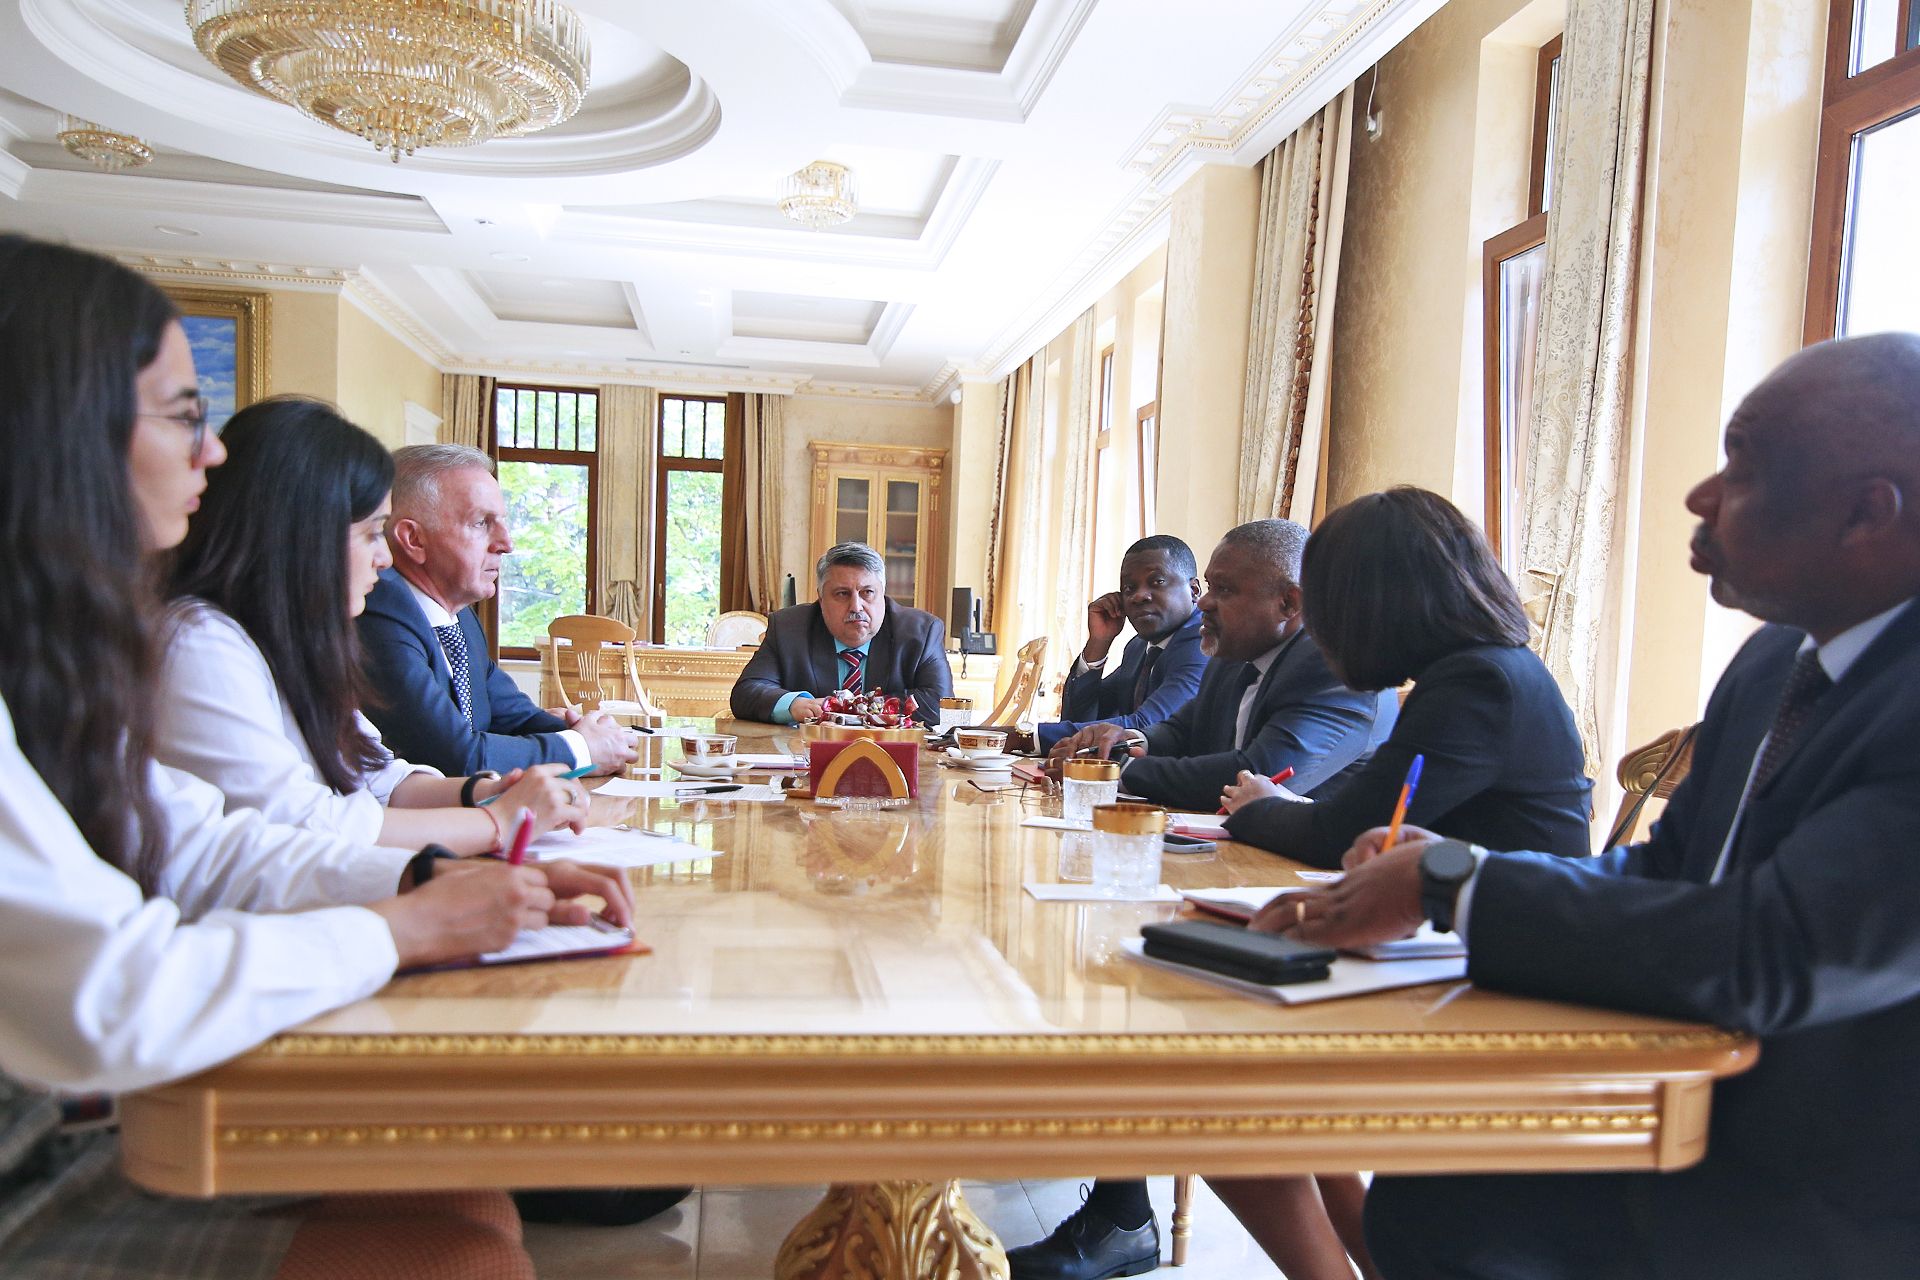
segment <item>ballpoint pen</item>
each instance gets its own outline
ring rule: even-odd
[[[1390,821],[1388,831],[1382,846],[1382,852],[1392,848],[1396,843],[1409,806],[1418,786],[1423,768],[1424,755],[1415,755],[1411,764]]]
[[[560,778],[571,780],[586,776],[592,773],[596,766],[590,764],[556,775]],[[504,790],[478,801],[475,807],[484,807],[491,804],[505,794]]]
[[[533,822],[531,810],[523,810],[519,821],[508,857],[509,865],[517,867],[523,865],[532,834]]]
[[[743,789],[742,784],[717,784],[712,785],[677,787],[675,791],[675,796],[719,794],[733,792]]]

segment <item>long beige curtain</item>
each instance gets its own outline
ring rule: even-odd
[[[1312,524],[1324,491],[1325,444],[1335,300],[1350,160],[1354,87],[1350,86],[1263,159],[1237,503],[1238,521],[1278,517]]]
[[[1073,650],[1070,638],[1084,630],[1093,552],[1094,455],[1098,428],[1097,413],[1098,358],[1093,308],[1087,309],[1072,326],[1064,410],[1059,421],[1055,446],[1059,459],[1060,486],[1057,498],[1059,541],[1048,561],[1052,574],[1052,609],[1046,633],[1055,638],[1048,666],[1065,670],[1059,655]]]
[[[635,629],[641,636],[650,636],[652,617],[652,572],[654,557],[654,514],[657,393],[649,388],[610,384],[600,389],[598,416],[598,481],[596,570],[598,611]]]
[[[437,438],[442,443],[458,444],[476,448],[485,448],[484,433],[489,420],[496,380],[489,376],[465,374],[443,374],[441,420],[437,430]]]
[[[783,466],[785,441],[785,397],[747,393],[745,400],[743,451],[744,490],[742,495],[746,528],[746,561],[743,567],[747,590],[754,609],[769,614],[780,606],[782,581],[781,551]]]
[[[1020,373],[1017,369],[996,386],[995,418],[998,423],[993,506],[989,516],[988,552],[982,615],[989,627],[996,625],[1000,597],[1001,567],[1005,560],[1010,524],[1007,518],[1009,486],[1013,478],[1009,471],[1017,406],[1016,385]]]
[[[1044,454],[1045,349],[1028,360],[1015,374],[1009,451],[1002,497],[1003,514],[994,627],[999,639],[1003,678],[1012,671],[1011,655],[1026,641],[1042,633],[1048,609],[1042,603],[1042,566],[1050,553],[1038,531],[1044,528],[1045,496],[1042,471]]]
[[[1640,283],[1643,182],[1648,136],[1653,35],[1659,0],[1570,0],[1564,43],[1542,306],[1534,360],[1534,385],[1520,567],[1536,591],[1545,620],[1540,653],[1571,702],[1595,776],[1620,748],[1617,703],[1621,611],[1626,591],[1625,514],[1630,502],[1628,467],[1635,429],[1635,317]]]

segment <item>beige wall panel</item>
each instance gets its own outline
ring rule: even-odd
[[[441,388],[440,371],[387,331],[355,303],[342,296],[338,305],[338,401],[345,415],[395,449],[405,443],[404,404],[410,400],[439,413]]]
[[[338,356],[339,304],[337,295],[326,292],[272,290],[272,334],[269,361],[272,394],[301,394],[334,401],[338,398],[337,360]]]

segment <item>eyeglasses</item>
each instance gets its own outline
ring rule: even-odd
[[[136,418],[148,418],[172,422],[191,431],[190,460],[196,465],[204,461],[210,426],[209,415],[210,407],[208,399],[203,395],[196,395],[190,409],[167,414],[155,413],[135,413]],[[218,427],[212,427],[211,434],[217,437],[221,431]]]

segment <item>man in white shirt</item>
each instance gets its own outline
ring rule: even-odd
[[[1920,1098],[1911,1087],[1920,1020],[1920,626],[1920,335],[1885,334],[1818,345],[1793,357],[1743,400],[1726,427],[1724,468],[1691,491],[1693,568],[1709,576],[1714,599],[1766,621],[1721,676],[1696,735],[1692,768],[1646,842],[1583,861],[1482,850],[1409,828],[1390,852],[1371,831],[1353,849],[1342,885],[1255,921],[1343,947],[1403,936],[1424,918],[1457,929],[1469,943],[1471,979],[1490,988],[1718,1024],[1761,1037],[1758,1064],[1714,1086],[1711,1139],[1703,1161],[1682,1173],[1377,1179],[1368,1198],[1368,1241],[1386,1276],[1909,1276],[1920,1250]]]
[[[471,606],[496,594],[502,557],[513,550],[501,489],[484,452],[458,445],[418,445],[398,449],[391,519],[386,530],[395,566],[383,572],[357,623],[369,674],[379,696],[366,710],[393,753],[457,777],[554,761],[607,773],[635,759],[628,732],[602,711],[583,715],[572,707],[543,712],[493,662]]]

